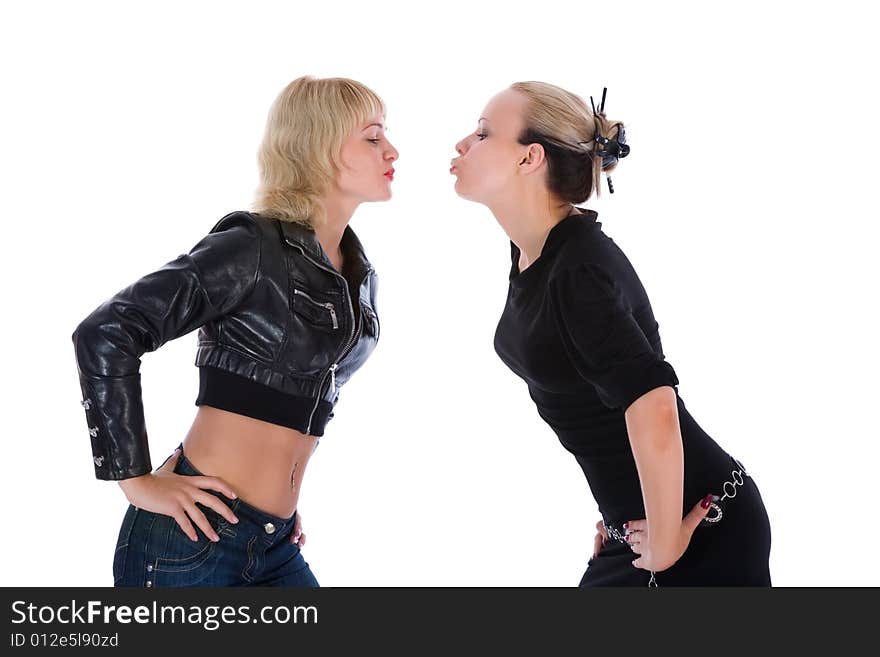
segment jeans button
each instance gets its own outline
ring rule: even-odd
[[[275,529],[275,527],[273,523],[269,522],[267,522],[264,526],[266,533],[270,534],[274,533]]]

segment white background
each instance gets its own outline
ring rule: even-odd
[[[377,91],[387,103],[388,136],[400,152],[391,202],[361,205],[352,222],[380,276],[381,340],[371,359],[342,390],[335,416],[311,462],[300,504],[308,541],[303,553],[323,586],[445,585],[576,586],[591,553],[598,512],[580,468],[538,416],[525,387],[496,357],[491,341],[507,290],[509,243],[487,208],[457,198],[448,169],[456,141],[470,132],[490,96],[516,80],[544,80],[597,99],[608,86],[607,113],[625,122],[632,152],[614,175],[616,194],[587,202],[634,264],[650,296],[667,356],[681,380],[679,391],[699,424],[754,474],[773,522],[771,570],[775,586],[878,585],[874,499],[877,471],[877,169],[876,37],[858,3],[614,4],[544,3],[326,3],[5,3],[0,18],[2,195],[3,531],[0,578],[2,585],[112,585],[111,555],[127,501],[116,483],[95,480],[70,334],[81,319],[116,291],[191,248],[224,213],[249,208],[257,182],[256,151],[269,105],[286,83],[303,74],[353,77]],[[183,438],[196,412],[197,375],[194,332],[145,355],[141,370],[153,462],[156,467]]]

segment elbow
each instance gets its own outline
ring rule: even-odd
[[[652,389],[639,397],[625,409],[625,415],[637,418],[650,419],[653,424],[678,424],[678,409],[677,396],[672,386],[664,385]]]
[[[79,323],[71,335],[77,364],[80,374],[90,377],[120,377],[139,374],[140,356],[147,350],[143,345],[143,340],[131,325],[117,320],[110,312],[103,308],[98,308]]]
[[[107,354],[109,350],[109,342],[104,332],[104,324],[101,318],[96,313],[92,313],[78,324],[71,335],[74,348],[75,357],[80,373],[94,376],[102,374],[106,369]]]
[[[94,332],[93,325],[90,321],[91,317],[90,315],[79,323],[71,334],[71,339],[75,347],[84,341],[88,341],[88,336]]]
[[[78,324],[71,335],[71,339],[73,343],[76,359],[79,364],[84,361],[87,355],[85,347],[94,341],[96,330],[91,315]]]

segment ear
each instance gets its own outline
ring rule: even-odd
[[[541,144],[533,143],[528,145],[526,152],[520,158],[518,165],[523,173],[530,173],[538,169],[545,160],[545,152]]]

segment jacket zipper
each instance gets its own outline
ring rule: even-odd
[[[334,305],[330,302],[321,302],[315,299],[305,292],[297,288],[294,288],[294,293],[303,296],[316,305],[326,308],[329,312],[331,316],[333,328],[338,330],[338,323]]]
[[[291,242],[286,240],[288,244],[299,250],[306,259],[316,266],[328,272],[342,280],[345,286],[345,295],[353,325],[354,323],[354,312],[348,289],[348,284],[344,277],[336,270],[327,267],[311,258],[300,245]],[[329,367],[328,372],[330,373],[332,385],[335,387],[335,371],[340,363],[350,351],[356,341],[356,337],[360,329],[362,313],[359,313],[357,324],[350,337],[340,357]],[[307,436],[310,432],[314,414],[320,401],[323,387],[323,383],[326,377],[326,373],[321,377],[314,405],[310,414],[306,431]],[[371,270],[368,268],[358,285],[358,290]]]

